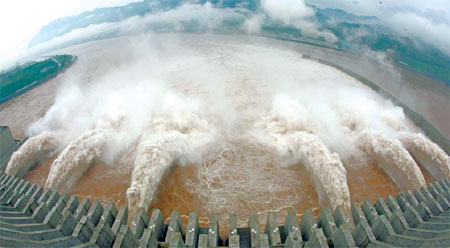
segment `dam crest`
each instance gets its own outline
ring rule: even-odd
[[[229,230],[225,236],[221,236],[218,214],[214,213],[210,215],[206,227],[199,219],[199,213],[190,212],[187,227],[183,224],[180,213],[174,210],[166,220],[159,209],[152,209],[148,212],[140,207],[133,216],[129,216],[128,207],[124,205],[117,209],[113,202],[103,205],[97,200],[92,202],[85,198],[81,199],[38,186],[16,176],[2,172],[0,179],[0,246],[5,247],[165,247],[387,247],[409,246],[446,247],[450,246],[450,179],[447,178],[410,191],[402,192],[395,196],[390,195],[385,198],[378,198],[375,203],[366,200],[363,204],[352,203],[349,212],[343,204],[333,209],[324,207],[316,219],[311,209],[306,210],[299,216],[294,209],[288,211],[284,223],[278,223],[277,212],[269,212],[263,229],[258,220],[258,213],[254,212],[248,217],[248,224],[244,227],[238,227],[238,217],[233,213],[229,213],[228,224]],[[2,163],[0,168],[3,172],[11,153],[23,142],[13,140],[7,127],[2,127],[2,139],[6,153],[2,155]]]
[[[401,246],[448,247],[450,243],[449,233],[450,225],[450,179],[445,179],[411,191],[402,192],[395,196],[390,195],[384,199],[380,197],[373,205],[369,200],[361,204],[355,203],[351,205],[351,218],[343,207],[339,206],[335,209],[323,208],[316,220],[311,209],[305,210],[299,223],[296,210],[289,210],[283,225],[278,223],[276,213],[269,212],[264,229],[260,228],[257,212],[250,214],[247,227],[237,227],[237,215],[229,213],[229,234],[224,237],[219,236],[218,214],[210,214],[207,226],[200,226],[199,215],[194,212],[189,213],[188,225],[184,227],[179,211],[173,211],[167,223],[158,209],[152,209],[150,218],[144,209],[140,208],[132,221],[128,225],[128,206],[121,206],[118,210],[112,202],[103,206],[98,200],[91,203],[88,199],[81,199],[37,186],[17,177],[3,173],[0,179],[0,244],[4,247],[164,247],[356,247],[394,247]]]

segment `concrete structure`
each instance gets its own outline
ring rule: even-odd
[[[248,227],[237,228],[237,216],[233,213],[229,215],[229,223],[230,231],[228,237],[219,237],[219,225],[217,213],[210,216],[208,227],[200,227],[197,213],[191,213],[186,229],[181,221],[180,213],[176,211],[172,212],[169,223],[165,223],[160,210],[153,209],[150,218],[143,209],[139,210],[129,226],[127,206],[123,206],[118,209],[110,203],[103,207],[98,201],[92,203],[86,199],[78,199],[74,196],[62,195],[50,189],[44,189],[17,177],[3,173],[5,165],[14,150],[18,148],[22,142],[13,140],[8,127],[0,127],[1,154],[0,195],[0,247],[158,247],[356,247],[395,247],[399,246],[450,247],[450,178],[416,190],[400,193],[395,197],[389,196],[385,199],[379,198],[373,205],[369,200],[360,205],[354,202],[351,207],[352,219],[341,206],[333,210],[324,208],[316,220],[310,208],[304,212],[299,223],[295,210],[289,211],[283,225],[277,222],[276,212],[269,213],[264,229],[260,229],[257,213],[253,213],[249,216]]]
[[[0,172],[4,171],[9,160],[13,152],[14,151],[19,148],[23,141],[15,140],[13,138],[10,130],[9,127],[5,126],[0,126]]]
[[[264,229],[259,228],[257,213],[250,214],[248,227],[238,228],[236,215],[231,213],[229,219],[230,231],[228,237],[219,237],[219,226],[217,214],[211,214],[208,227],[199,227],[197,213],[191,213],[186,230],[181,221],[179,212],[173,211],[169,223],[165,223],[160,210],[153,209],[150,218],[144,210],[140,209],[131,223],[127,226],[128,210],[125,205],[118,209],[110,203],[103,207],[98,201],[92,203],[86,199],[78,199],[74,196],[62,195],[49,189],[44,189],[14,176],[2,174],[0,178],[0,246],[5,247],[164,247],[356,247],[386,247],[409,246],[434,247],[450,247],[450,178],[413,191],[409,191],[385,198],[380,198],[373,204],[368,200],[361,206],[357,202],[351,205],[352,220],[341,206],[332,211],[327,208],[323,209],[316,220],[310,209],[306,210],[299,223],[294,210],[289,211],[283,225],[277,222],[276,213],[269,213]]]
[[[450,178],[411,192],[409,191],[384,199],[380,198],[373,204],[368,200],[361,205],[354,203],[351,207],[352,220],[341,206],[333,210],[324,208],[316,220],[310,208],[304,212],[299,223],[295,210],[289,211],[283,225],[277,222],[276,213],[269,213],[264,229],[259,228],[257,213],[252,213],[249,217],[248,227],[237,228],[237,215],[231,213],[229,217],[230,231],[228,237],[219,237],[219,225],[217,213],[210,216],[208,227],[200,227],[197,213],[191,213],[186,230],[181,220],[180,213],[176,211],[172,212],[169,223],[165,223],[160,210],[153,209],[150,218],[143,209],[139,209],[133,221],[128,225],[128,209],[124,205],[118,209],[110,203],[103,207],[98,201],[92,203],[86,199],[78,199],[74,196],[62,195],[50,189],[44,189],[14,176],[3,173],[6,163],[14,150],[18,148],[21,142],[13,140],[8,127],[0,127],[1,155],[2,163],[0,181],[0,247],[74,247],[245,247],[392,247],[401,246],[450,247]]]

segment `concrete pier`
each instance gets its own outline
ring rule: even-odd
[[[173,211],[169,222],[165,223],[160,210],[152,209],[150,217],[144,209],[139,209],[128,226],[128,206],[121,206],[118,211],[112,202],[104,206],[97,200],[92,203],[87,199],[80,199],[32,184],[15,175],[8,175],[3,172],[4,164],[0,164],[0,247],[7,247],[190,247],[194,248],[207,247],[394,247],[402,246],[450,247],[450,178],[432,183],[425,187],[378,199],[373,203],[367,200],[361,205],[357,203],[351,204],[351,217],[342,205],[334,209],[324,208],[316,219],[310,209],[304,211],[300,223],[295,210],[289,210],[284,223],[280,225],[275,212],[269,212],[264,229],[260,229],[258,214],[254,212],[250,215],[247,227],[237,227],[238,217],[233,213],[229,214],[229,224],[230,230],[227,237],[219,237],[220,225],[217,214],[210,214],[208,227],[199,227],[199,213],[190,212],[188,226],[184,228],[179,211]],[[13,141],[8,128],[0,127],[2,146],[1,160],[9,156],[12,151],[17,148],[18,141]]]
[[[97,201],[91,202],[85,198],[80,201],[74,196],[62,195],[55,191],[32,185],[18,177],[2,174],[0,178],[0,247],[41,247],[45,246],[70,247],[74,246],[105,247],[356,247],[392,247],[403,246],[450,247],[450,180],[446,179],[416,190],[400,193],[396,196],[389,196],[384,199],[379,197],[373,205],[369,200],[361,204],[353,203],[351,207],[351,218],[341,205],[335,209],[324,208],[316,219],[310,209],[304,211],[300,223],[295,210],[289,210],[284,224],[280,225],[274,212],[268,214],[264,230],[260,230],[257,212],[250,215],[248,227],[237,227],[238,215],[229,214],[230,233],[225,237],[219,237],[219,223],[217,214],[210,215],[208,227],[199,227],[198,213],[190,213],[187,227],[183,226],[179,212],[173,211],[169,222],[165,223],[160,210],[153,209],[150,218],[144,210],[140,209],[131,223],[127,225],[128,211],[126,206],[119,207],[119,211],[111,202],[104,206]]]
[[[11,156],[14,151],[17,150],[24,141],[16,140],[13,139],[10,129],[6,126],[0,126],[0,172],[4,172],[4,171]]]

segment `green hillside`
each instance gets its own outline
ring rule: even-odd
[[[19,65],[8,71],[0,74],[0,104],[14,97],[24,93],[30,89],[49,79],[54,77],[63,70],[69,66],[75,61],[76,57],[69,55],[56,55],[37,62],[31,62],[23,65]]]

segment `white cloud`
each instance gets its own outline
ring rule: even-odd
[[[304,35],[311,36],[315,38],[324,37],[327,41],[332,42],[338,41],[334,34],[329,31],[325,30],[321,30],[319,25],[312,19],[314,16],[314,10],[310,7],[307,6],[303,0],[261,0],[261,6],[264,12],[266,13],[274,20],[282,21],[284,24],[289,25],[301,30]]]
[[[411,11],[426,12],[430,10],[437,12],[445,12],[448,19],[450,11],[450,5],[448,0],[429,0],[425,1],[421,0],[380,0],[376,1],[360,0],[305,0],[306,4],[310,4],[320,8],[333,8],[342,9],[357,15],[364,15],[381,17],[392,14],[392,12],[405,11]]]
[[[269,14],[272,18],[280,20],[287,24],[294,24],[297,20],[306,18],[314,15],[314,11],[309,7],[305,4],[303,0],[261,0],[261,5],[265,12]]]
[[[43,51],[49,51],[52,47],[67,46],[68,42],[77,43],[76,41],[87,40],[97,35],[108,33],[115,33],[121,35],[140,33],[145,31],[149,31],[148,25],[160,24],[169,25],[177,31],[181,31],[185,22],[191,21],[195,21],[195,27],[204,30],[211,30],[222,24],[225,20],[239,20],[244,21],[249,12],[248,10],[239,8],[235,9],[215,8],[210,2],[203,4],[195,4],[187,3],[170,10],[147,15],[143,17],[138,16],[132,17],[120,22],[95,24],[85,28],[75,29],[64,35],[51,39],[51,40],[28,49],[24,46],[13,53],[10,52],[8,57],[0,62],[0,68],[11,66],[17,59],[24,60],[30,59]]]
[[[243,25],[244,30],[248,33],[251,34],[259,33],[261,30],[261,26],[263,22],[264,17],[262,14],[258,13],[259,14],[254,14],[247,19],[245,21]]]
[[[330,42],[338,41],[333,33],[321,27],[314,18],[314,10],[306,4],[313,4],[321,8],[329,7],[343,9],[349,12],[360,15],[373,15],[378,17],[384,25],[393,29],[403,35],[422,40],[449,54],[450,37],[449,5],[444,0],[416,1],[401,0],[397,1],[384,0],[381,5],[378,1],[320,0],[260,0],[261,6],[255,13],[251,14],[249,10],[242,8],[233,9],[225,8],[216,8],[210,3],[203,4],[187,3],[177,8],[167,11],[148,15],[144,17],[133,17],[119,23],[108,23],[91,26],[85,29],[75,30],[44,45],[46,48],[51,44],[59,44],[72,38],[88,37],[103,32],[117,32],[125,34],[147,29],[149,25],[160,23],[170,24],[172,29],[180,30],[184,22],[194,20],[201,29],[212,29],[226,20],[237,19],[243,21],[242,29],[251,34],[259,33],[263,25],[269,20],[278,21],[301,30],[303,34],[314,38],[323,37]],[[40,28],[52,20],[62,16],[73,15],[92,8],[125,4],[134,0],[114,0],[106,2],[99,0],[60,1],[54,0],[33,1],[25,3],[25,0],[0,2],[0,29],[4,35],[0,41],[0,62],[4,64],[7,60],[11,61],[23,53],[30,39],[37,34]]]
[[[375,1],[353,0],[306,0],[306,3],[314,5],[320,8],[338,8],[354,14],[361,15],[375,16],[379,18],[381,22],[386,26],[393,29],[402,35],[416,39],[418,38],[427,43],[437,48],[446,54],[450,56],[450,5],[448,0],[385,0]]]
[[[96,36],[108,33],[112,33],[120,35],[125,35],[146,32],[150,30],[149,26],[154,25],[162,24],[162,26],[169,25],[171,29],[181,32],[186,22],[195,21],[195,27],[202,30],[212,30],[222,24],[227,20],[239,20],[244,21],[249,12],[248,10],[239,8],[235,9],[216,8],[209,2],[204,4],[195,4],[187,3],[170,10],[147,15],[143,17],[137,16],[129,18],[120,22],[95,24],[84,28],[75,29],[64,35],[52,39],[44,43],[35,46],[30,49],[23,49],[14,54],[14,57],[0,61],[0,68],[10,66],[18,59],[23,60],[27,60],[45,51],[49,51],[57,47],[65,46],[71,43],[77,43],[91,39]]]
[[[16,56],[19,52],[27,47],[28,43],[39,31],[43,26],[55,19],[66,16],[76,15],[84,11],[90,10],[101,7],[108,7],[122,5],[132,2],[136,2],[136,0],[111,0],[107,1],[101,0],[42,0],[38,1],[22,0],[5,0],[0,2],[0,30],[2,33],[0,41],[0,58],[10,58]]]
[[[162,23],[169,23],[173,24],[180,23],[185,21],[194,20],[198,21],[198,24],[202,27],[208,28],[212,29],[223,23],[224,20],[228,20],[237,19],[241,18],[242,20],[246,17],[242,14],[247,11],[244,9],[236,9],[216,8],[209,2],[201,5],[199,4],[192,4],[188,3],[184,4],[177,8],[164,12],[162,12],[145,16],[142,20],[144,24],[161,22]]]
[[[420,39],[436,47],[448,55],[450,55],[450,25],[440,24],[435,24],[430,20],[424,17],[414,13],[410,12],[404,13],[397,13],[391,16],[384,20],[385,24],[392,28],[401,34],[407,36]]]

